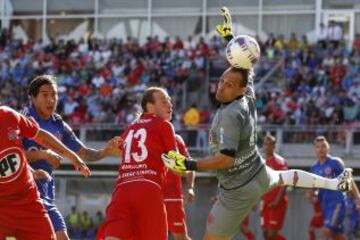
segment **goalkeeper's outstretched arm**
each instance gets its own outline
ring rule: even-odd
[[[224,20],[223,24],[220,24],[216,25],[216,29],[219,34],[228,42],[232,40],[234,36],[232,26],[232,22],[231,15],[228,8],[224,6],[224,7],[221,8],[221,16],[223,16]]]
[[[220,13],[224,20],[223,24],[220,24],[216,25],[216,29],[220,36],[224,38],[227,42],[231,41],[234,37],[232,24],[232,20],[230,12],[228,8],[224,6],[220,9]],[[253,80],[254,76],[253,69],[250,69],[249,72],[248,89],[246,95],[248,95],[254,98],[255,98],[255,93],[254,89]]]

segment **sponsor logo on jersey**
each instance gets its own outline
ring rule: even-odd
[[[324,171],[326,175],[330,175],[332,172],[332,171],[331,167],[326,167]]]
[[[6,149],[1,152],[0,153],[0,184],[2,183],[6,183],[11,182],[17,179],[20,174],[21,170],[23,154],[20,148],[16,147],[12,147]]]

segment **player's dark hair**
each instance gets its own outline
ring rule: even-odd
[[[319,142],[324,142],[328,144],[328,142],[325,136],[319,136],[317,137],[316,137],[313,143],[315,144]]]
[[[56,84],[55,77],[51,75],[40,75],[36,77],[35,77],[30,83],[28,87],[28,95],[32,97],[36,97],[38,94],[42,86],[48,84],[52,84],[56,86]]]
[[[157,92],[166,92],[166,90],[162,88],[158,87],[148,87],[150,88],[146,89],[143,95],[143,97],[141,101],[141,105],[143,113],[147,113],[147,107],[146,109],[147,103],[154,103],[154,93]]]
[[[247,69],[237,68],[231,67],[230,70],[231,72],[239,74],[242,76],[242,80],[240,84],[241,87],[246,87],[250,78],[252,77],[252,69]]]

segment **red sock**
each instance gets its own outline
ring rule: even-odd
[[[314,230],[310,230],[309,233],[309,239],[312,240],[316,240],[315,231]]]
[[[249,232],[243,234],[246,236],[247,240],[255,240],[255,238],[252,232],[251,231],[247,231]]]
[[[276,240],[286,240],[283,236],[278,234],[275,239]]]

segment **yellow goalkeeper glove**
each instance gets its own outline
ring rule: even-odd
[[[161,157],[166,167],[171,170],[181,175],[185,174],[188,170],[192,171],[193,170],[197,170],[196,163],[195,161],[190,160],[186,159],[186,157],[175,151],[172,150],[167,153],[162,154]]]
[[[231,15],[228,8],[224,6],[224,7],[221,8],[221,12],[220,13],[222,17],[223,15],[224,20],[223,24],[220,24],[216,25],[216,29],[219,34],[228,41],[230,41],[233,37],[232,26],[232,22]]]

